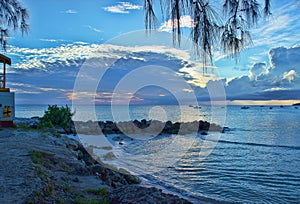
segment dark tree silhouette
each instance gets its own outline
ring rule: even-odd
[[[18,0],[0,0],[0,45],[2,49],[6,50],[7,44],[7,39],[11,30],[18,31],[16,30],[21,30],[22,34],[23,35],[28,33],[29,29],[28,21],[29,17],[27,10],[22,6]]]
[[[174,44],[178,44],[180,47],[180,36],[182,32],[180,22],[180,18],[185,15],[190,15],[193,20],[193,25],[191,29],[191,37],[197,46],[196,50],[203,62],[203,66],[211,65],[213,60],[213,50],[219,48],[228,56],[236,60],[237,60],[240,52],[247,46],[252,44],[251,36],[249,30],[251,28],[256,25],[258,21],[262,16],[266,17],[270,15],[270,0],[260,0],[264,2],[259,2],[255,0],[175,0],[159,0],[160,7],[164,18],[171,20]],[[155,14],[154,7],[155,0],[144,0],[145,20],[146,29],[149,30],[156,27],[157,23],[157,19]],[[220,4],[222,12],[218,12],[212,5]],[[263,9],[261,9],[261,3],[265,3]]]

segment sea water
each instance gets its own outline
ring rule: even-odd
[[[229,128],[226,132],[215,137],[213,131],[206,135],[182,136],[179,143],[175,143],[174,149],[186,144],[190,145],[187,151],[173,162],[164,167],[166,159],[162,154],[155,165],[150,169],[139,162],[139,174],[144,170],[143,178],[177,193],[196,199],[205,197],[216,201],[250,203],[300,203],[300,110],[292,106],[279,107],[275,106],[271,109],[267,106],[252,106],[248,109],[243,109],[239,106],[216,107],[204,106],[200,108],[189,106],[180,107],[163,105],[159,107],[147,106],[140,106],[120,107],[118,113],[128,109],[130,119],[151,119],[155,117],[163,120],[182,121],[205,120],[216,123]],[[147,140],[136,140],[118,147],[127,154],[134,155],[149,155],[172,140],[171,136],[160,136]],[[95,106],[94,111],[95,116],[91,116],[89,112],[80,111],[78,117],[86,121],[96,116],[97,120],[114,120],[115,118],[110,106]],[[42,105],[17,105],[16,110],[16,117],[25,117],[42,116],[47,107]],[[116,117],[121,120],[129,117]],[[129,160],[126,165],[131,165]],[[163,114],[161,118],[158,113]],[[209,143],[213,145],[203,145]]]

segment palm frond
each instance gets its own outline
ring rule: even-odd
[[[144,0],[144,6],[145,18],[145,22],[146,30],[152,31],[151,30],[155,28],[156,28],[157,24],[157,20],[153,9],[153,1],[151,0]]]
[[[200,55],[203,63],[203,67],[209,64],[212,64],[213,49],[215,45],[218,41],[219,37],[220,26],[218,25],[220,21],[218,14],[215,11],[209,4],[208,2],[201,1],[197,1],[193,6],[193,13],[192,15],[194,20],[194,24],[195,26],[192,30],[192,38],[195,43],[196,46],[197,44],[197,51]],[[200,53],[198,49],[198,48],[201,48]]]
[[[0,27],[0,44],[4,51],[6,51],[7,47],[7,38],[9,37],[9,33],[8,29],[5,29]]]
[[[216,48],[220,47],[224,54],[236,60],[237,61],[240,52],[244,50],[248,46],[252,45],[252,41],[249,29],[257,25],[262,13],[266,16],[271,15],[270,8],[271,0],[265,0],[264,3],[265,3],[263,13],[259,1],[257,0],[223,0],[223,4],[221,5],[223,13],[223,21],[218,12],[216,12],[210,4],[213,0],[160,0],[159,2],[162,10],[163,3],[165,6],[165,14],[161,11],[166,18],[171,20],[172,26],[173,40],[174,46],[177,42],[180,47],[181,35],[182,30],[181,28],[180,21],[181,17],[188,14],[193,18],[193,25],[191,29],[191,37],[196,46],[196,52],[198,56],[200,56],[203,62],[203,67],[213,63],[213,53]],[[146,28],[152,28],[153,22],[156,23],[156,19],[153,9],[153,0],[145,0],[144,3]]]
[[[271,10],[271,0],[265,0],[264,15],[266,16],[270,16],[272,14],[270,10]]]
[[[166,11],[167,19],[171,19],[173,38],[173,44],[176,45],[176,41],[180,47],[181,37],[181,28],[180,21],[181,17],[185,15],[187,11],[186,8],[188,8],[189,2],[188,0],[166,0],[165,3],[166,7]]]
[[[19,1],[15,0],[1,0],[0,3],[0,15],[1,35],[1,39],[0,40],[2,49],[6,50],[7,40],[9,36],[9,30],[15,30],[13,31],[21,30],[22,34],[23,35],[28,33],[29,29],[28,21],[29,17],[27,10],[23,8]]]

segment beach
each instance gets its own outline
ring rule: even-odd
[[[0,179],[1,183],[0,190],[0,203],[95,203],[189,203],[191,202],[177,196],[166,193],[163,190],[149,186],[146,187],[141,184],[138,177],[117,171],[112,170],[92,160],[77,141],[64,136],[60,138],[55,137],[51,132],[35,130],[17,127],[15,128],[2,129],[0,132],[0,150],[1,158]]]

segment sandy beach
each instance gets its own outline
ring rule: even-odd
[[[65,136],[59,138],[54,136],[51,132],[17,127],[15,128],[2,129],[0,132],[0,182],[0,203],[189,203],[191,202],[177,196],[166,193],[163,190],[152,187],[146,187],[140,184],[140,179],[135,176],[121,173],[120,171],[113,171],[94,161],[78,142]]]

